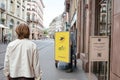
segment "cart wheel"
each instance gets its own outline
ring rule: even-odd
[[[58,63],[55,63],[55,67],[57,68],[58,67]]]
[[[77,61],[76,58],[74,63],[76,64],[74,65],[76,69],[77,65]]]
[[[58,68],[58,62],[59,61],[55,60],[55,67]]]

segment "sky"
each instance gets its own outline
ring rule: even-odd
[[[43,15],[44,19],[44,22],[43,23],[45,28],[48,28],[49,26],[49,25],[53,19],[63,13],[64,9],[64,1],[66,0],[43,0],[44,6],[45,4],[44,13],[44,17]]]

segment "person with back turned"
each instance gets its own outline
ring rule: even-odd
[[[73,72],[73,55],[77,54],[76,53],[76,44],[75,40],[76,42],[75,37],[75,33],[72,31],[70,31],[70,63],[68,64],[69,68],[69,69],[65,71],[69,72]],[[76,65],[75,64],[75,66],[76,66]]]
[[[8,44],[5,56],[4,64],[4,68],[3,71],[8,80],[41,80],[41,72],[40,67],[39,56],[36,44],[29,40],[30,31],[28,25],[23,23],[19,25],[15,28],[17,29],[15,30],[18,36],[18,39],[17,39],[13,41]]]

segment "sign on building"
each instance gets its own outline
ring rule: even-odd
[[[93,80],[94,77],[93,76],[91,72],[92,72],[92,63],[97,62],[104,62],[104,69],[104,73],[102,75],[104,78],[104,80],[108,80],[108,76],[109,66],[109,37],[107,36],[90,36],[90,40],[89,53],[89,80]],[[101,76],[100,73],[99,76]],[[106,63],[107,61],[107,64],[105,64]],[[99,69],[100,71],[100,68]]]
[[[103,36],[91,36],[90,39],[90,45],[89,49],[90,51],[89,56],[90,54],[89,58],[90,56],[90,61],[108,61],[109,55],[109,37]]]
[[[70,37],[70,33],[68,32],[56,32],[55,35],[55,60],[61,61],[69,63],[70,59],[70,54],[69,56],[70,50],[70,43],[69,45],[70,40],[69,42]]]

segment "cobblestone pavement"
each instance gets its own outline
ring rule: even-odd
[[[3,69],[2,71],[4,64],[4,58],[6,50],[7,44],[0,43],[0,80],[5,80],[5,76],[3,74]]]

